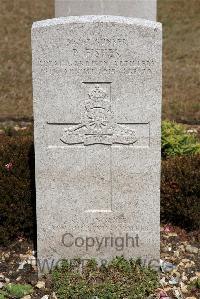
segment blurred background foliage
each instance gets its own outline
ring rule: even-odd
[[[199,71],[199,46],[200,24],[199,20],[200,10],[200,0],[158,0],[158,21],[163,22],[163,39],[164,43],[163,52],[163,119],[169,119],[191,124],[196,124],[200,123]],[[32,94],[31,71],[31,26],[33,21],[54,17],[54,0],[0,0],[1,9],[0,12],[0,33],[1,37],[0,58],[1,65],[0,92],[1,107],[0,120],[5,119],[32,119]]]
[[[167,121],[163,121],[162,124],[162,156],[164,157],[168,156],[183,155],[190,155],[198,153],[200,154],[200,142],[197,136],[196,130],[194,129],[188,129],[182,125],[174,122]]]

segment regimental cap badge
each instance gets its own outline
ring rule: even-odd
[[[107,94],[105,90],[103,90],[97,83],[90,93],[88,94],[90,99],[94,101],[102,100],[106,98]]]
[[[90,101],[90,107],[92,106],[96,108],[104,108],[102,109],[108,108],[108,106],[110,103],[108,99],[108,96],[105,90],[101,88],[97,83],[95,86],[88,94]]]

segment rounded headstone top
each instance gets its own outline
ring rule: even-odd
[[[60,25],[70,24],[85,23],[109,23],[126,24],[139,26],[148,27],[155,29],[155,28],[159,29],[163,28],[161,23],[148,20],[140,18],[133,18],[120,16],[104,15],[87,15],[85,16],[73,16],[56,18],[39,21],[33,23],[32,29],[44,27],[50,27]]]

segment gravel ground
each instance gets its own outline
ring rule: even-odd
[[[195,286],[195,281],[200,278],[200,261],[199,257],[200,251],[198,247],[199,243],[199,237],[198,232],[193,232],[189,233],[179,228],[166,225],[161,228],[161,260],[160,283],[160,287],[151,298],[170,299],[174,298],[179,299],[200,299],[200,289]],[[0,253],[0,289],[4,290],[6,286],[11,283],[24,284],[30,284],[35,292],[22,298],[26,299],[55,299],[56,297],[55,292],[54,294],[50,275],[49,275],[38,280],[35,253],[33,248],[33,244],[24,239],[20,239],[10,245],[9,248],[1,248]]]
[[[200,235],[196,232],[189,233],[179,228],[175,228],[169,225],[161,228],[161,271],[160,284],[164,294],[165,293],[171,298],[184,299],[182,298],[193,299],[200,299],[200,289],[195,287],[195,283],[200,277],[200,258],[199,260],[200,251],[199,247]],[[160,298],[168,298],[166,297],[162,296]]]

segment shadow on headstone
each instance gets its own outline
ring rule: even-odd
[[[35,157],[34,144],[32,141],[30,148],[28,156],[28,161],[30,173],[30,181],[31,199],[31,206],[33,213],[33,220],[32,218],[33,224],[33,231],[30,237],[33,241],[34,246],[34,250],[36,250],[37,246],[37,234],[36,215],[36,197],[35,178]]]

